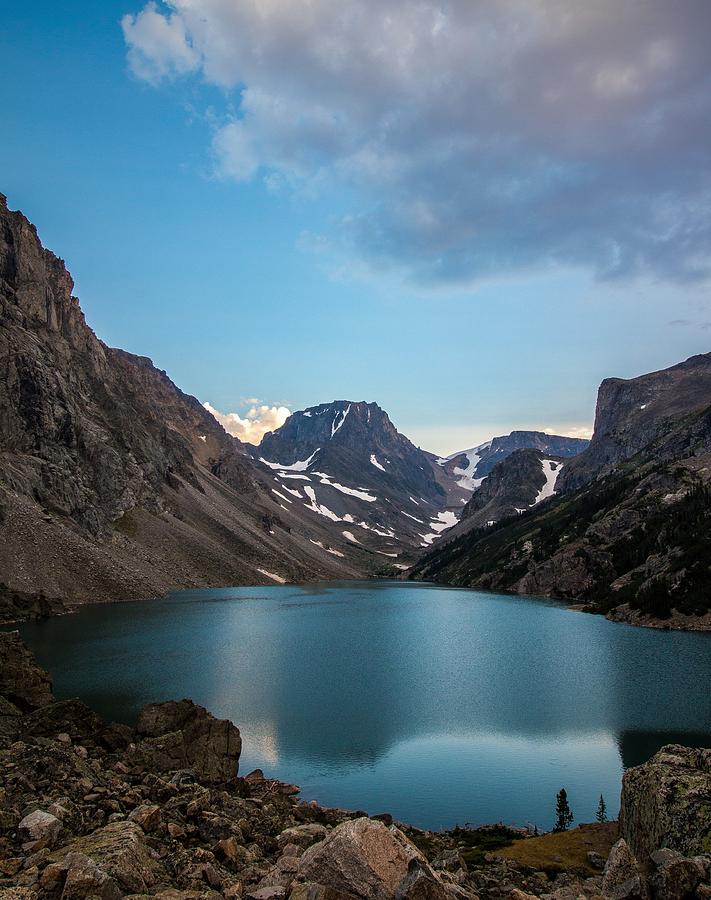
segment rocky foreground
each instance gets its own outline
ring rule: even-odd
[[[241,738],[237,727],[187,700],[150,705],[141,712],[135,727],[105,723],[79,700],[54,701],[50,680],[15,633],[0,633],[0,899],[5,900],[72,900],[154,896],[167,900],[335,900],[355,898],[385,900],[468,900],[492,898],[570,900],[577,898],[633,898],[673,900],[711,898],[711,751],[668,746],[647,765],[628,771],[623,782],[621,833],[608,858],[589,850],[582,866],[566,864],[563,848],[577,842],[585,848],[595,826],[584,826],[562,836],[525,837],[503,828],[432,833],[393,823],[387,814],[375,817],[297,800],[298,787],[266,778],[260,770],[238,777]],[[499,855],[476,850],[504,831],[517,839]],[[553,846],[553,856],[541,863],[540,852]]]

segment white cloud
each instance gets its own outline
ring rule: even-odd
[[[120,22],[128,48],[128,62],[135,75],[154,84],[164,79],[186,74],[196,70],[200,63],[199,55],[189,43],[185,23],[179,13],[167,14],[159,12],[155,2],[150,2],[136,15],[125,14]]]
[[[199,70],[205,81],[232,92],[239,112],[216,130],[212,143],[219,174],[242,182],[260,176],[268,186],[309,187],[337,184],[346,189],[353,205],[336,233],[345,248],[357,251],[373,268],[403,270],[421,282],[468,283],[488,275],[553,264],[583,266],[607,277],[649,272],[679,281],[708,274],[711,231],[710,162],[704,150],[711,141],[711,58],[708,53],[711,5],[707,0],[648,0],[621,4],[618,0],[386,0],[164,0],[122,20],[133,71],[152,82]]]
[[[291,414],[289,408],[282,406],[271,406],[264,405],[251,407],[243,418],[237,413],[222,413],[213,407],[208,401],[202,404],[206,410],[212,414],[228,433],[246,442],[258,445],[265,433],[280,428]]]

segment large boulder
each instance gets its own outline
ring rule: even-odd
[[[136,727],[137,735],[142,739],[136,749],[144,766],[152,771],[171,771],[190,768],[201,781],[218,784],[236,779],[241,749],[241,736],[238,728],[229,720],[216,718],[205,709],[188,699],[147,705],[140,714]]]
[[[365,900],[391,900],[402,895],[401,888],[408,888],[411,863],[415,862],[419,870],[434,883],[439,881],[419,851],[396,826],[387,827],[382,822],[363,817],[344,822],[332,831],[326,839],[306,849],[300,858],[297,873],[299,880],[319,884],[351,896]]]
[[[602,889],[604,896],[613,900],[642,900],[646,895],[643,888],[642,876],[637,861],[623,837],[616,842],[611,850],[603,872]]]
[[[621,798],[620,823],[621,833],[643,867],[649,866],[650,855],[660,848],[670,848],[688,857],[711,852],[711,749],[696,749],[675,745],[666,745],[646,764],[628,770],[624,775]]]
[[[25,713],[53,702],[50,677],[37,663],[33,655],[22,641],[18,632],[0,632],[0,694]]]
[[[90,874],[101,882],[102,890],[89,892],[101,896],[114,893],[114,883],[123,894],[148,894],[151,888],[166,879],[166,874],[149,849],[143,830],[133,822],[117,821],[77,839],[70,844],[54,852],[48,861],[56,866],[52,872],[68,872],[77,867],[77,881],[83,883]]]

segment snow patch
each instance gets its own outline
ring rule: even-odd
[[[551,460],[543,459],[541,462],[542,466],[542,470],[546,480],[544,485],[538,493],[530,507],[534,506],[546,499],[552,496],[555,492],[555,484],[562,468],[563,464],[555,460]]]
[[[331,432],[331,439],[339,431],[346,419],[351,409],[350,403],[347,408],[343,412],[337,413],[333,420]],[[338,420],[339,415],[342,417]]]
[[[263,569],[259,568],[256,570],[263,575],[267,577],[280,584],[286,583],[286,579],[280,576]]]
[[[260,457],[260,461],[275,470],[282,470],[286,472],[302,472],[306,470],[311,463],[315,456],[321,449],[317,448],[308,459],[296,462],[292,464],[285,465],[279,463],[271,462]]]
[[[473,492],[479,488],[484,478],[479,479],[474,477],[476,468],[480,462],[483,452],[491,447],[491,441],[471,449],[454,454],[448,458],[451,459],[461,455],[465,455],[467,459],[467,464],[466,468],[455,467],[452,474],[461,476],[456,484],[463,489],[468,490]]]
[[[342,533],[345,538],[353,543],[357,544],[361,544],[360,543],[350,531],[345,531],[345,529]]]
[[[407,517],[420,524],[424,524],[424,521],[415,517],[410,514],[406,512],[402,511],[402,514]]]
[[[290,504],[294,502],[288,498],[274,488],[271,488],[272,492],[276,494],[279,498]]]
[[[304,492],[309,498],[311,502],[310,504],[304,504],[307,509],[310,509],[318,514],[330,519],[336,522],[341,521],[340,517],[326,507],[317,502],[315,492],[312,487],[304,487]]]
[[[370,455],[370,460],[371,464],[380,470],[384,472],[386,471],[384,467],[379,463],[374,453]]]
[[[206,442],[206,436],[204,435],[200,435],[198,436],[201,441]]]
[[[334,549],[327,547],[320,541],[310,539],[310,542],[331,554],[340,557],[344,557],[344,554]]]

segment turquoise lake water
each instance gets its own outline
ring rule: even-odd
[[[711,635],[657,631],[616,624],[545,601],[421,584],[370,581],[182,591],[161,600],[87,606],[72,615],[20,626],[20,632],[53,677],[58,697],[78,696],[106,717],[130,722],[146,702],[189,697],[240,726],[244,743],[240,773],[260,767],[268,775],[301,785],[304,798],[374,813],[387,811],[400,819],[429,829],[497,821],[551,827],[556,791],[565,786],[577,821],[592,821],[601,792],[612,815],[617,813],[622,768],[641,763],[666,742],[711,746]]]

